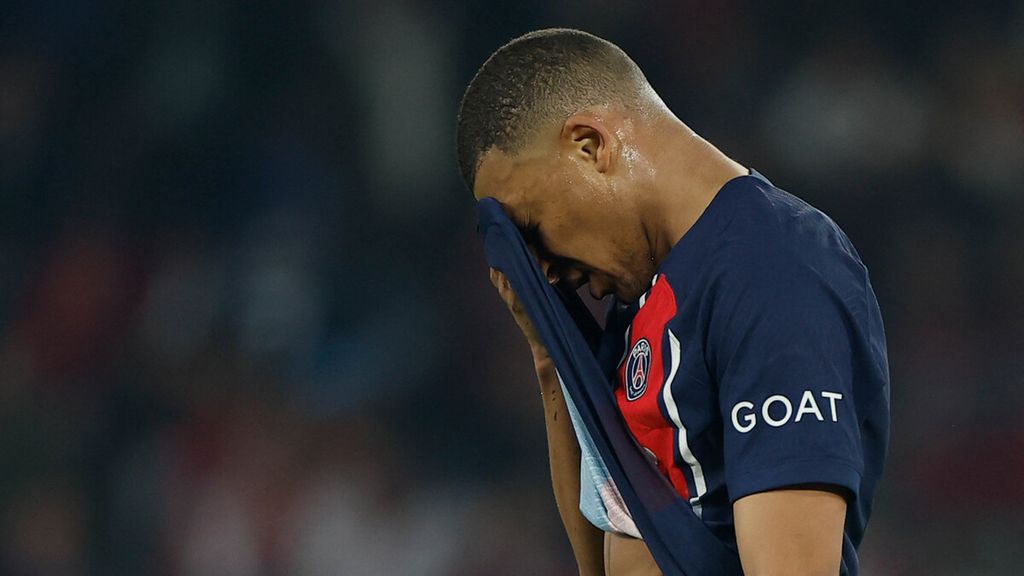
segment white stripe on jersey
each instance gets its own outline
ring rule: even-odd
[[[684,461],[691,469],[694,480],[695,493],[689,502],[699,518],[702,513],[702,509],[700,499],[707,491],[706,483],[701,466],[688,446],[687,431],[680,418],[678,408],[672,394],[672,384],[680,363],[680,344],[678,339],[672,331],[668,330],[670,349],[671,366],[669,374],[663,387],[663,398],[668,413],[673,423],[678,428],[678,450]]]

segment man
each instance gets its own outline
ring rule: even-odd
[[[883,327],[867,272],[846,236],[828,217],[732,160],[685,126],[663,103],[634,62],[614,44],[577,30],[554,29],[531,32],[500,48],[483,64],[465,93],[458,121],[458,156],[463,177],[477,199],[494,197],[521,231],[550,280],[570,290],[588,284],[593,297],[615,296],[606,330],[622,332],[618,365],[612,367],[617,403],[632,435],[672,486],[717,537],[737,549],[746,575],[857,574],[856,549],[862,538],[887,448],[889,387]],[[554,493],[581,574],[659,574],[621,499],[592,473],[580,480],[581,450],[563,393],[549,355],[501,272],[492,269],[491,278],[529,342],[543,395]]]

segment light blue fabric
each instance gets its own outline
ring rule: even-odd
[[[583,425],[579,414],[559,374],[559,379],[570,416],[581,450],[581,457],[580,478],[581,484],[579,504],[580,510],[584,517],[595,526],[606,532],[615,532],[609,519],[608,511],[602,497],[598,486],[606,484],[610,479],[610,475],[593,442]]]

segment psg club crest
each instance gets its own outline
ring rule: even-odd
[[[647,389],[651,358],[651,347],[649,341],[645,338],[641,338],[634,346],[631,351],[627,362],[625,374],[626,395],[627,401],[634,401],[640,398]]]

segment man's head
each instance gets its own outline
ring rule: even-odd
[[[654,171],[642,143],[651,121],[668,113],[636,64],[618,47],[592,35],[575,30],[555,29],[527,33],[500,48],[483,64],[466,91],[458,119],[457,134],[458,159],[463,178],[477,198],[496,197],[522,231],[552,278],[576,287],[589,281],[594,295],[613,293],[626,302],[639,298],[654,272],[650,242],[640,212],[641,191],[652,182]]]

